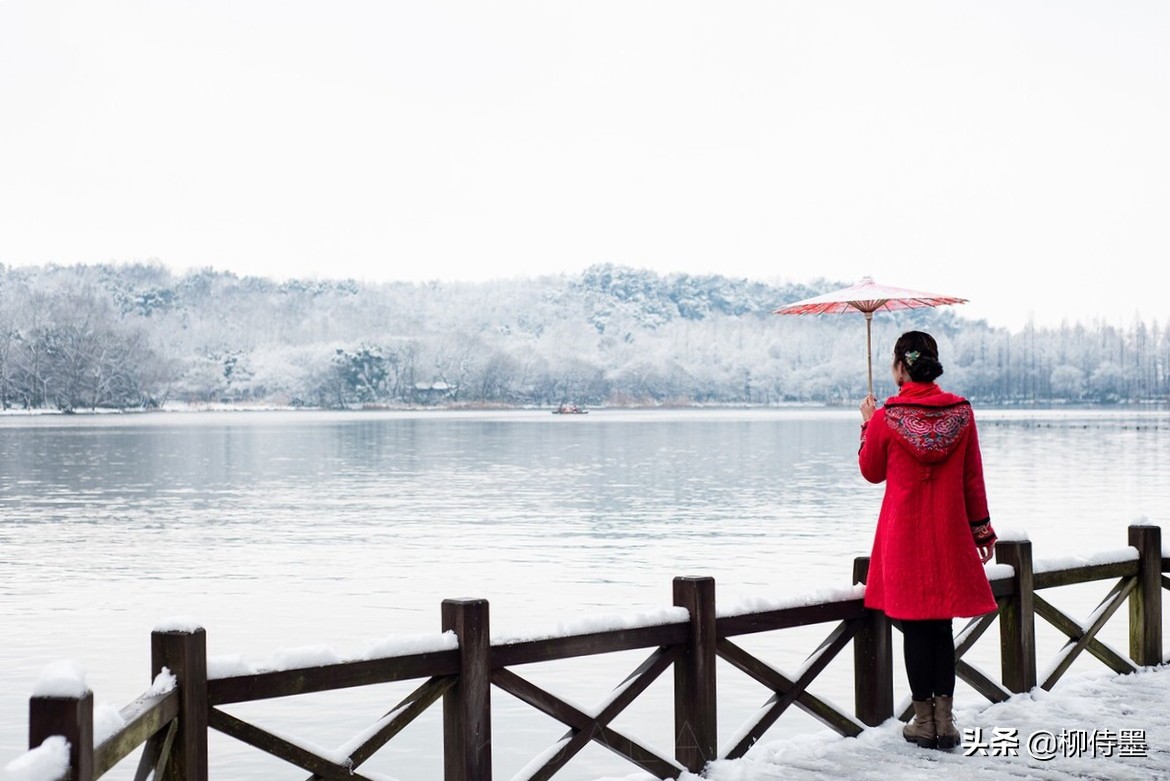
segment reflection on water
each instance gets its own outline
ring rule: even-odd
[[[465,413],[208,413],[181,415],[10,418],[0,419],[0,547],[0,616],[7,631],[0,677],[0,759],[24,748],[26,696],[43,664],[64,656],[87,667],[97,700],[121,706],[149,682],[148,631],[163,616],[194,615],[207,627],[211,655],[237,654],[262,661],[279,648],[327,643],[342,648],[391,634],[437,631],[442,598],[472,596],[491,599],[493,629],[507,635],[551,627],[582,613],[607,614],[656,609],[669,603],[673,575],[714,575],[722,602],[848,586],[852,557],[867,554],[881,491],[857,476],[857,412],[838,410],[628,412],[600,410],[588,416],[552,416],[545,412]],[[1142,516],[1164,525],[1170,496],[1170,472],[1164,462],[1170,430],[1165,413],[978,412],[993,516],[997,526],[1028,531],[1039,558],[1123,547],[1126,525]],[[351,692],[270,715],[328,745],[328,729],[355,731],[380,714],[387,693]],[[512,724],[510,738],[498,727],[497,769],[506,778],[561,732],[498,694],[499,718]],[[377,771],[433,778],[438,723],[423,719]],[[598,700],[630,670],[602,659],[551,672],[551,686],[589,684],[583,700]],[[296,771],[269,766],[238,744],[217,740],[218,777],[297,777]],[[629,772],[602,752],[565,778]],[[741,707],[748,715],[764,700],[746,684],[720,681],[724,691],[751,690]],[[821,687],[848,703],[847,670]],[[720,733],[738,726],[738,706],[726,705]],[[669,710],[636,718],[669,729]],[[776,664],[798,663],[810,647]],[[246,714],[272,707],[258,704],[238,708]]]

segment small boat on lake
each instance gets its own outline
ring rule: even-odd
[[[563,403],[553,410],[553,414],[588,414],[588,410],[586,410],[573,403]]]

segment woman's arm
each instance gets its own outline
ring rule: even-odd
[[[877,410],[872,412],[868,421],[862,423],[860,436],[861,440],[858,457],[861,474],[868,482],[879,483],[886,479],[887,461],[887,448],[886,427],[884,423],[884,410]]]
[[[974,417],[972,417],[968,434],[964,463],[964,486],[966,510],[974,541],[984,563],[990,560],[997,537],[990,520],[982,463],[981,451]]]

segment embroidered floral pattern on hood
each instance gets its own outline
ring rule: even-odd
[[[890,404],[885,407],[885,419],[890,428],[904,440],[921,461],[938,461],[949,455],[972,420],[972,411],[969,404],[961,403],[956,405],[942,407]]]

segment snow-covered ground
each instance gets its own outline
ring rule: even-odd
[[[758,745],[743,759],[714,762],[704,777],[709,781],[796,781],[825,778],[883,781],[921,779],[956,781],[999,779],[1094,779],[1127,780],[1170,779],[1170,667],[1162,666],[1119,677],[1108,671],[1063,678],[1050,693],[1039,689],[1002,703],[956,702],[956,720],[967,738],[964,749],[949,752],[921,749],[901,739],[901,724],[892,720],[851,740],[828,732]],[[699,781],[696,775],[683,775],[687,781]]]

